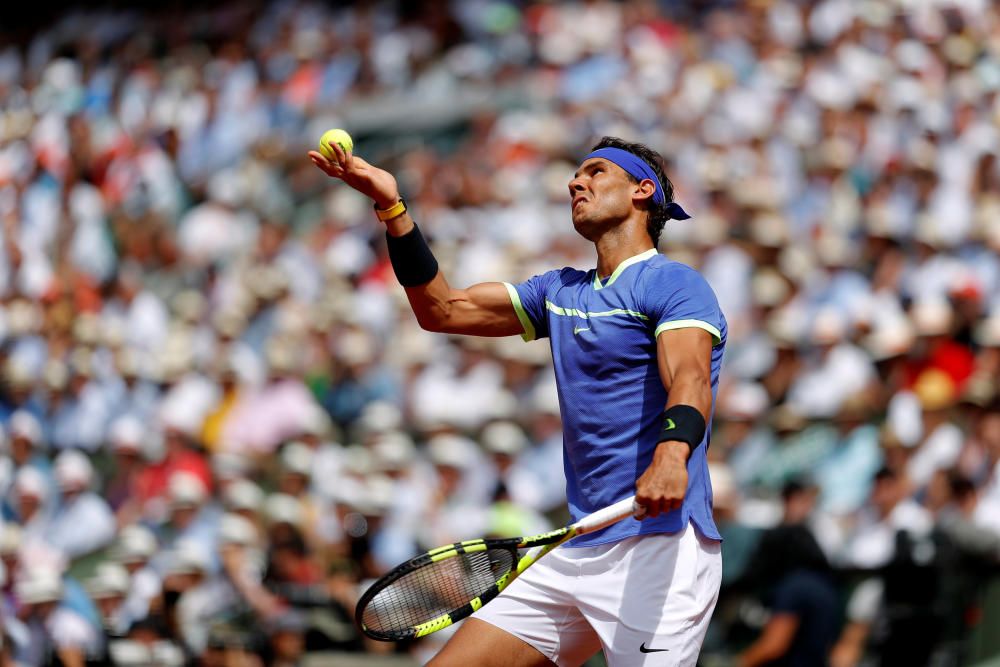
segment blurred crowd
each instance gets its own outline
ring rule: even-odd
[[[440,636],[412,647],[368,643],[353,629],[353,606],[366,583],[417,552],[466,537],[534,533],[565,520],[559,409],[546,343],[436,336],[419,330],[389,266],[371,203],[326,178],[304,156],[325,128],[345,127],[363,156],[391,170],[453,285],[520,279],[558,266],[592,267],[594,250],[569,224],[567,184],[579,158],[604,134],[642,141],[662,152],[690,222],[668,224],[660,251],[702,270],[717,293],[731,327],[710,450],[717,519],[726,537],[725,587],[705,655],[749,666],[810,651],[837,664],[962,664],[985,582],[1000,558],[1000,94],[1000,18],[987,0],[763,0],[723,2],[453,0],[446,2],[236,3],[215,8],[67,11],[34,33],[0,36],[0,440],[2,664],[296,664],[313,651],[432,654]],[[770,622],[784,615],[808,630],[784,645],[764,642]]]

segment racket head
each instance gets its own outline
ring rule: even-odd
[[[355,609],[355,623],[362,633],[375,640],[394,641],[418,638],[445,628],[469,616],[498,595],[521,573],[554,548],[577,535],[589,533],[637,513],[634,496],[597,511],[568,526],[535,536],[503,539],[477,539],[446,545],[417,556],[398,566],[375,582],[361,597]],[[522,558],[518,549],[530,549]]]
[[[397,641],[421,637],[444,628],[471,615],[503,590],[516,575],[521,538],[506,539],[478,539],[452,544],[429,551],[401,564],[375,582],[359,599],[355,613],[355,622],[360,631],[370,638],[383,641]]]

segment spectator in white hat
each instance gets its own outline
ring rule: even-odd
[[[114,466],[109,478],[104,486],[104,497],[116,514],[119,524],[124,525],[132,522],[140,517],[142,509],[138,501],[140,478],[146,466],[146,441],[156,436],[133,415],[124,415],[114,420],[109,427],[108,444],[113,456]]]
[[[540,487],[542,480],[522,456],[532,445],[523,428],[515,422],[508,420],[498,420],[488,424],[482,431],[479,439],[483,448],[489,456],[494,470],[495,480],[493,499],[509,501],[520,507],[536,510],[542,509],[544,495]]]
[[[739,382],[720,391],[716,412],[720,418],[717,441],[713,439],[713,447],[717,446],[726,451],[725,457],[728,461],[730,474],[741,490],[747,491],[763,467],[767,466],[767,456],[777,445],[777,438],[766,418],[766,412],[769,406],[769,398],[763,386],[754,382]]]
[[[138,476],[136,495],[146,519],[160,521],[165,519],[164,506],[170,502],[170,482],[175,475],[181,473],[195,478],[200,481],[206,493],[212,489],[212,472],[207,460],[184,431],[166,422],[162,433],[165,453],[162,459],[145,467]]]
[[[87,456],[76,450],[65,450],[55,460],[55,476],[61,492],[61,500],[56,508],[47,531],[47,539],[52,546],[64,553],[69,560],[73,560],[107,546],[114,538],[116,527],[114,515],[106,500],[90,489],[93,476],[93,469]]]
[[[224,507],[228,511],[244,517],[256,524],[260,522],[260,515],[264,502],[264,494],[258,485],[247,479],[236,479],[225,488],[222,496]]]
[[[51,444],[56,449],[78,448],[93,453],[101,444],[112,409],[109,393],[105,385],[95,379],[94,356],[89,349],[78,347],[70,352],[68,366],[69,376],[67,384],[55,406],[55,412],[46,416]]]
[[[343,454],[343,434],[325,411],[317,405],[309,411],[302,425],[302,431],[299,435],[298,440],[310,448],[313,453],[312,468],[312,482],[314,492],[321,494],[322,481],[328,481],[340,477]]]
[[[159,545],[153,532],[144,526],[137,524],[125,525],[120,531],[116,544],[111,553],[114,562],[121,564],[129,574],[130,586],[120,612],[123,619],[133,622],[145,619],[149,614],[152,601],[162,594],[162,576],[151,566],[151,561],[158,552]]]
[[[56,491],[56,485],[52,475],[52,467],[44,451],[44,441],[40,422],[33,414],[25,410],[18,410],[12,414],[8,423],[7,444],[5,450],[9,455],[11,466],[12,480],[18,471],[26,467],[34,468],[43,475],[46,489],[52,492]],[[7,504],[11,507],[15,507],[14,498],[8,491]]]
[[[483,531],[488,521],[487,502],[491,490],[475,484],[474,480],[483,463],[482,458],[475,443],[461,436],[446,433],[432,437],[426,444],[428,458],[434,466],[437,477],[435,485],[436,493],[421,523],[418,535],[421,542],[427,548],[469,538]]]
[[[874,367],[867,354],[849,341],[847,316],[835,307],[827,306],[817,312],[812,324],[810,343],[814,345],[815,353],[806,358],[806,365],[790,388],[788,400],[801,414],[811,417],[829,418],[835,415],[846,398],[863,390],[875,377]]]
[[[17,521],[22,527],[25,538],[37,539],[44,541],[51,518],[51,500],[46,478],[36,468],[26,467],[18,471],[14,484],[14,491],[16,499]]]
[[[131,619],[128,615],[125,604],[131,584],[131,578],[128,571],[123,565],[113,562],[100,562],[92,577],[86,581],[85,587],[90,597],[96,605],[100,614],[105,634],[105,644],[109,638],[122,636],[127,632]]]
[[[20,664],[33,665],[48,664],[55,655],[65,665],[83,666],[87,657],[96,655],[100,646],[100,640],[95,628],[76,612],[62,604],[64,589],[62,578],[58,571],[47,568],[38,567],[30,570],[15,584],[15,594],[26,610],[25,621],[31,636],[25,646],[18,647],[15,655]]]
[[[956,321],[954,309],[949,302],[943,299],[923,299],[913,304],[909,313],[918,339],[910,353],[910,358],[908,382],[911,386],[923,372],[929,369],[938,369],[947,374],[957,390],[961,391],[975,369],[975,358],[969,347],[958,340],[954,336]]]
[[[217,571],[218,563],[214,555],[216,551],[218,535],[219,508],[212,502],[205,487],[197,476],[184,472],[177,472],[169,480],[168,520],[160,528],[160,541],[171,550],[179,544],[186,544],[200,553],[212,555],[207,564],[208,571],[213,572]],[[162,560],[158,557],[155,561],[155,567],[162,572],[164,568]]]
[[[166,573],[164,579],[164,601],[171,605],[165,612],[175,614],[180,637],[191,653],[198,656],[205,649],[210,629],[207,620],[217,613],[229,609],[234,601],[233,596],[225,594],[227,588],[211,575],[212,565],[212,555],[200,544],[180,539],[166,554]]]

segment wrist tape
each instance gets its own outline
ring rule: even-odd
[[[438,264],[418,227],[415,225],[411,231],[401,236],[394,236],[386,234],[389,257],[395,274],[400,283],[405,287],[414,287],[423,285],[431,281],[438,272]]]

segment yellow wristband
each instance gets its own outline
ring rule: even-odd
[[[385,222],[401,215],[407,210],[404,199],[402,197],[393,205],[386,209],[380,209],[375,204],[375,213],[379,220]]]

